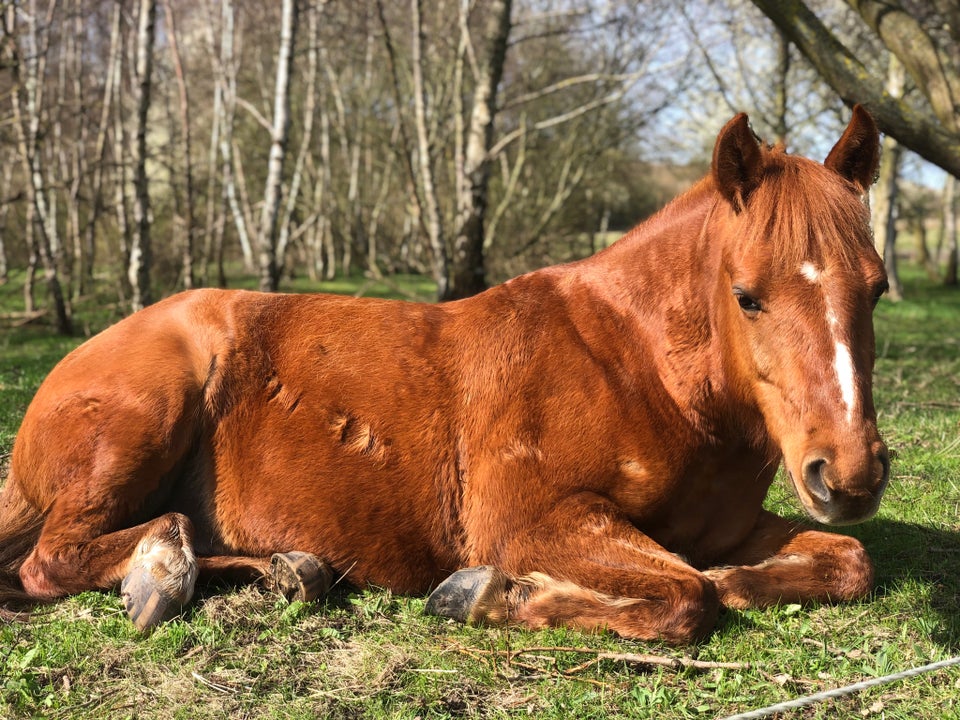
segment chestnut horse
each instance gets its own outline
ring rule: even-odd
[[[873,247],[864,197],[878,167],[878,130],[867,112],[859,107],[823,165],[760,145],[741,113],[717,135],[710,176],[605,250],[588,259],[523,275],[472,298],[440,305],[316,295],[265,294],[207,289],[181,293],[130,316],[73,351],[51,371],[25,413],[0,503],[0,600],[7,609],[84,591],[120,587],[129,616],[140,629],[151,628],[189,602],[198,578],[226,576],[238,582],[263,578],[283,592],[309,600],[324,591],[331,575],[408,594],[432,593],[426,611],[464,621],[611,630],[623,636],[683,643],[708,635],[721,609],[861,598],[872,589],[872,564],[859,541],[785,520],[761,507],[781,460],[805,510],[822,524],[850,524],[873,516],[887,481],[888,463],[871,396],[874,341],[871,310],[886,287],[884,267]]]

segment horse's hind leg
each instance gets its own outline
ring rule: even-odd
[[[192,524],[186,516],[178,513],[168,513],[133,528],[97,535],[97,528],[102,522],[84,524],[80,515],[55,505],[47,517],[37,545],[20,569],[20,579],[25,591],[35,599],[51,599],[91,589],[111,589],[120,584],[127,612],[138,629],[145,630],[177,613],[192,597],[197,574],[197,564],[192,547]]]

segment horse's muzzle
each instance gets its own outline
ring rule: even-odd
[[[816,521],[832,525],[846,525],[864,521],[875,515],[889,479],[889,457],[886,446],[878,440],[871,448],[870,457],[853,472],[843,473],[839,463],[830,459],[831,453],[816,451],[807,453],[802,465],[802,488],[797,483],[797,479],[789,472],[791,479],[805,509]]]

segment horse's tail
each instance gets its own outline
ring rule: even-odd
[[[43,515],[25,499],[11,471],[0,493],[0,618],[9,620],[16,616],[18,610],[37,603],[36,599],[29,596],[24,590],[19,577],[20,568],[37,543],[43,523]]]

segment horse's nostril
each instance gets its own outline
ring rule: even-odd
[[[831,493],[823,477],[824,470],[827,465],[827,461],[822,457],[806,462],[803,469],[804,484],[807,490],[814,498],[823,503],[829,503],[831,499]]]
[[[875,455],[882,468],[882,479],[884,483],[889,475],[890,465],[889,456],[886,450],[881,450]]]

